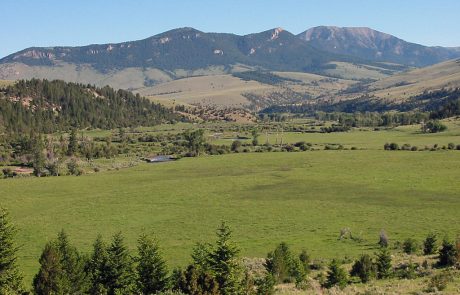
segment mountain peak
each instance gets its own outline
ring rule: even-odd
[[[297,36],[315,48],[337,54],[355,56],[370,60],[381,62],[389,62],[415,66],[425,66],[440,62],[449,59],[455,58],[458,54],[455,50],[444,48],[440,48],[436,49],[404,41],[394,36],[366,27],[347,27],[325,26],[319,26],[308,29]]]
[[[348,27],[326,26],[318,26],[309,29],[306,31],[300,34],[300,38],[304,39],[306,41],[310,41],[314,39],[323,38],[333,39],[334,38],[346,39],[351,37],[371,40],[378,38],[380,39],[397,38],[393,36],[367,27]]]

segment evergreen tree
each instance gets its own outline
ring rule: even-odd
[[[68,283],[63,275],[63,268],[61,263],[61,259],[59,251],[56,246],[51,243],[47,243],[43,251],[39,261],[40,267],[38,274],[34,277],[33,284],[35,294],[40,295],[48,295],[52,294],[61,295],[68,294]]]
[[[411,254],[416,253],[418,247],[417,242],[416,240],[412,238],[407,238],[403,243],[403,251],[407,254]]]
[[[356,276],[360,278],[361,282],[366,283],[371,279],[375,277],[376,275],[376,266],[372,260],[372,258],[367,254],[365,254],[361,256],[359,260],[355,261],[350,274],[353,276]]]
[[[107,286],[108,294],[112,295],[120,293],[125,294],[132,293],[135,288],[135,279],[132,259],[124,243],[124,238],[120,232],[114,235],[111,245],[107,249],[108,256],[107,271]]]
[[[32,162],[33,166],[33,171],[34,175],[39,177],[43,175],[45,167],[45,158],[43,152],[44,148],[43,141],[40,134],[39,136],[34,137],[32,141],[33,143],[33,158]]]
[[[303,277],[305,277],[307,273],[304,269],[306,266],[308,269],[308,255],[306,256],[306,252],[300,258],[306,260],[302,262],[299,260],[294,258],[287,244],[282,241],[276,248],[273,252],[268,253],[267,258],[265,261],[265,267],[268,272],[274,277],[277,283],[289,283],[295,280],[298,282],[301,281]]]
[[[85,270],[85,261],[76,248],[70,245],[66,233],[62,230],[58,235],[56,243],[57,250],[59,251],[63,273],[67,282],[68,286],[67,293],[74,294],[80,294],[85,293],[88,289],[88,283],[87,276]]]
[[[387,278],[391,276],[392,262],[391,254],[387,248],[383,247],[377,255],[377,259],[376,263],[377,267],[377,276],[380,280],[381,279]]]
[[[4,209],[0,207],[0,294],[9,294],[20,293],[22,290],[22,279],[17,264],[17,249],[14,243],[14,238],[16,231],[10,220],[8,212]]]
[[[252,129],[251,133],[252,137],[252,144],[253,146],[257,146],[258,145],[258,141],[259,133],[257,128],[253,128],[255,129]]]
[[[426,237],[426,238],[423,244],[423,251],[424,255],[431,255],[436,253],[436,245],[437,239],[435,234],[431,233]]]
[[[256,279],[255,283],[256,287],[256,294],[261,295],[270,295],[274,294],[275,289],[276,281],[272,274],[268,273],[265,276],[260,278]]]
[[[108,280],[108,258],[107,247],[103,241],[101,236],[99,235],[93,245],[93,249],[92,254],[86,268],[89,276],[90,284],[90,289],[89,294],[96,295],[107,294]]]
[[[341,289],[345,287],[348,283],[348,279],[346,271],[341,267],[340,266],[338,261],[334,259],[331,263],[330,263],[325,286],[328,288],[330,288],[334,286],[339,286]]]
[[[220,288],[219,284],[214,276],[210,272],[201,270],[196,268],[195,265],[189,265],[185,271],[177,270],[174,271],[172,276],[173,286],[173,290],[181,292],[192,295],[221,295]]]
[[[235,294],[240,293],[242,276],[238,259],[239,249],[230,239],[232,233],[229,227],[223,222],[217,230],[217,239],[216,246],[209,255],[209,262],[210,268],[213,272],[218,283],[220,292],[224,295]]]
[[[206,271],[208,271],[210,267],[209,264],[209,255],[211,251],[210,246],[209,244],[197,243],[192,250],[192,255],[191,253],[192,261],[193,265],[199,270]]]
[[[448,240],[444,239],[440,250],[439,251],[439,258],[438,265],[442,267],[451,266],[455,265],[456,261],[456,254],[457,256],[455,245]]]
[[[67,149],[67,154],[68,156],[72,156],[76,155],[78,146],[78,141],[77,137],[76,130],[75,128],[72,128],[71,133],[70,131],[69,141]]]
[[[143,294],[154,294],[165,290],[167,286],[167,270],[165,262],[161,255],[157,242],[145,235],[141,235],[138,241],[138,262],[137,269],[139,289]]]

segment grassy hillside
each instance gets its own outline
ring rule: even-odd
[[[144,83],[152,80],[158,83],[170,81],[171,77],[166,73],[160,70],[153,68],[149,68],[145,69],[132,67],[121,70],[113,70],[108,72],[102,73],[89,65],[83,65],[77,66],[73,64],[63,62],[54,67],[42,66],[29,66],[21,63],[5,64],[0,65],[0,79],[16,80],[17,79],[30,79],[34,78],[51,80],[56,79],[72,82],[95,85],[100,87],[108,85],[114,88],[129,89],[135,89],[145,87]]]
[[[453,238],[459,231],[457,220],[460,207],[458,183],[460,159],[459,151],[416,152],[402,151],[382,151],[383,143],[393,140],[421,145],[448,142],[460,143],[459,128],[452,122],[450,133],[431,135],[419,134],[415,128],[407,127],[385,132],[362,131],[326,135],[322,138],[316,138],[316,134],[288,134],[294,140],[300,140],[352,144],[367,150],[317,151],[298,153],[267,153],[235,154],[182,159],[178,161],[156,165],[144,164],[131,168],[76,177],[56,177],[1,180],[2,205],[9,209],[16,224],[19,228],[20,261],[29,282],[37,269],[39,254],[46,241],[54,237],[59,230],[64,228],[78,247],[88,251],[97,234],[101,233],[107,238],[118,230],[123,231],[130,246],[134,247],[137,236],[142,230],[153,231],[157,234],[168,260],[177,265],[183,265],[188,261],[192,245],[198,241],[206,241],[214,235],[214,229],[221,219],[228,220],[235,232],[235,237],[242,247],[244,256],[262,257],[280,241],[286,241],[296,249],[306,248],[317,258],[356,256],[363,252],[374,252],[380,229],[386,230],[392,242],[410,237],[421,240],[430,230]],[[363,238],[363,242],[341,241],[337,240],[340,230],[347,226],[356,234]]]
[[[417,69],[389,77],[376,82],[372,83],[369,88],[373,94],[380,98],[395,100],[399,100],[408,98],[412,96],[417,95],[427,90],[437,90],[445,87],[450,88],[460,87],[460,64],[459,60],[452,60],[424,68]]]
[[[332,78],[324,76],[312,74],[296,72],[273,72],[278,76],[288,79],[294,79],[300,82],[287,82],[277,85],[266,84],[251,80],[245,81],[231,75],[211,75],[195,77],[190,77],[176,80],[136,90],[142,95],[148,96],[155,100],[175,100],[182,103],[192,104],[211,105],[221,107],[246,107],[251,103],[245,95],[249,93],[257,96],[264,100],[273,93],[283,93],[287,91],[294,91],[300,94],[304,94],[312,98],[322,96],[333,97],[337,92],[346,88],[356,83],[356,81]],[[279,103],[286,103],[281,97],[275,99],[269,103],[277,102]]]
[[[10,80],[0,80],[0,88],[12,85],[14,84],[14,81]]]
[[[356,64],[343,62],[335,62],[330,64],[336,65],[334,69],[324,70],[324,73],[330,75],[338,77],[345,79],[362,80],[367,80],[369,79],[376,80],[384,78],[396,73],[396,71],[392,71],[387,69],[374,66],[360,64]]]
[[[272,86],[253,81],[244,81],[230,75],[212,75],[208,76],[193,77],[176,80],[158,85],[153,87],[144,88],[139,90],[140,94],[152,97],[154,99],[174,99],[180,102],[190,104],[218,105],[219,106],[240,106],[248,104],[247,99],[240,94],[253,91],[258,92],[273,89]]]

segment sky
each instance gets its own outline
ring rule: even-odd
[[[2,0],[0,4],[0,58],[29,47],[36,46],[76,46],[139,40],[177,27],[192,27],[205,32],[218,32],[233,33],[241,35],[263,31],[277,27],[281,27],[295,34],[302,32],[311,27],[323,25],[369,27],[398,37],[407,41],[432,46],[460,46],[460,19],[458,15],[460,8],[460,0],[341,0],[218,0],[117,0]]]

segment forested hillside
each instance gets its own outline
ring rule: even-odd
[[[28,81],[22,80],[11,86],[6,87],[0,90],[0,127],[9,132],[26,132],[33,131],[47,133],[75,128],[96,128],[109,129],[118,127],[145,126],[178,119],[172,111],[160,105],[125,90],[115,90],[108,86],[100,88],[93,86],[66,82],[58,80],[53,81],[33,79]]]

